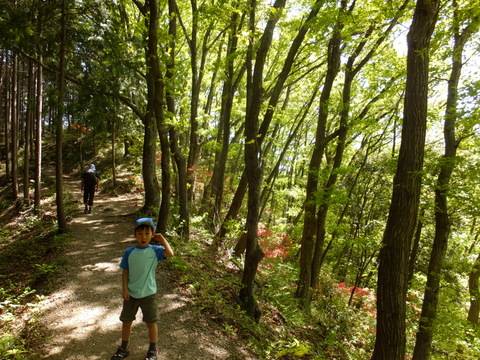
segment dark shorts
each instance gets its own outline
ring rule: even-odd
[[[157,300],[156,294],[139,299],[131,297],[129,300],[124,300],[123,307],[120,317],[121,322],[130,322],[134,321],[139,308],[142,310],[143,317],[143,321],[147,323],[153,323],[158,321]]]

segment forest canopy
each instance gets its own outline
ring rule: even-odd
[[[104,180],[115,186],[121,157],[134,157],[144,196],[143,211],[154,217],[160,232],[194,242],[199,234],[207,234],[206,245],[217,257],[235,259],[241,270],[236,298],[246,314],[260,322],[264,311],[256,298],[270,287],[279,290],[269,300],[285,307],[293,306],[325,326],[320,331],[336,333],[329,317],[337,319],[341,310],[328,301],[333,297],[343,299],[350,318],[360,318],[365,326],[337,339],[351,359],[444,359],[448,358],[477,359],[480,355],[478,336],[480,277],[478,150],[480,141],[480,36],[480,10],[476,0],[309,1],[155,0],[0,0],[0,135],[1,166],[13,201],[23,198],[29,206],[41,207],[42,169],[55,164],[58,231],[69,231],[63,208],[62,173],[80,170],[98,154],[95,141],[110,140],[111,156]],[[56,159],[42,159],[42,145],[54,137]],[[77,139],[74,150],[64,151],[65,136],[73,134]],[[266,271],[271,274],[261,284],[255,279]],[[312,359],[321,345],[311,347]],[[76,167],[66,169],[64,159]]]

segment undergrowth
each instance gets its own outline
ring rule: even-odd
[[[3,185],[0,194],[0,318],[0,359],[38,359],[40,356],[35,350],[43,335],[38,318],[39,310],[37,305],[43,296],[53,290],[51,280],[64,265],[64,257],[60,256],[65,244],[70,238],[69,234],[58,234],[54,205],[54,194],[50,191],[45,191],[41,209],[35,209],[22,199],[15,201],[9,200],[11,188],[3,177],[0,181]],[[70,194],[65,193],[64,198],[65,209],[68,218],[76,206]],[[44,183],[51,183],[51,178],[45,177]]]
[[[5,360],[10,359],[35,359],[40,355],[34,351],[39,342],[41,336],[40,325],[38,318],[38,300],[41,300],[41,296],[32,297],[36,291],[28,287],[21,293],[14,295],[5,288],[0,288],[0,317],[2,321],[0,340],[0,358]],[[14,292],[18,292],[16,288]]]
[[[241,286],[242,269],[243,265],[242,258],[236,258],[228,252],[224,255],[211,248],[208,240],[195,239],[196,241],[182,244],[180,253],[168,262],[170,268],[181,274],[180,287],[193,302],[197,311],[214,326],[221,329],[226,336],[241,340],[260,359],[313,359],[317,360],[338,359],[347,359],[347,352],[344,348],[344,339],[348,332],[348,326],[339,319],[351,318],[358,308],[347,308],[348,297],[337,292],[336,305],[332,305],[325,311],[326,303],[316,300],[310,310],[302,310],[295,295],[297,268],[279,254],[263,259],[257,275],[255,296],[262,311],[262,317],[258,323],[244,313],[239,304],[238,294]]]
[[[244,313],[239,304],[238,295],[240,291],[244,256],[237,257],[232,250],[231,238],[218,250],[212,246],[211,237],[204,230],[196,232],[196,238],[187,243],[181,243],[181,251],[176,251],[176,256],[169,261],[169,266],[178,273],[182,274],[180,287],[193,302],[201,317],[210,321],[212,325],[223,330],[224,334],[247,344],[249,349],[260,359],[296,359],[317,360],[346,359],[353,360],[370,358],[375,338],[376,298],[370,289],[354,288],[343,283],[337,284],[326,271],[320,275],[320,283],[314,291],[310,307],[304,310],[295,294],[298,280],[298,267],[295,255],[298,249],[287,237],[259,228],[259,243],[265,255],[259,266],[255,283],[255,296],[262,311],[262,316],[258,323]]]

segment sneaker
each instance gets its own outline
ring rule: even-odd
[[[111,360],[121,360],[127,357],[130,353],[130,347],[129,347],[126,349],[119,347],[116,352],[111,358]]]
[[[156,349],[155,352],[148,351],[146,356],[144,360],[155,360],[157,359],[158,349]]]

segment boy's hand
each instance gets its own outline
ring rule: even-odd
[[[160,242],[164,243],[163,242],[163,240],[165,240],[163,236],[159,233],[155,233],[153,237],[154,240]]]
[[[155,233],[153,236],[153,239],[161,243],[165,249],[165,257],[168,258],[172,257],[173,255],[173,251],[170,246],[167,240],[159,233]]]
[[[123,299],[126,301],[128,301],[130,297],[129,292],[128,294],[128,290],[127,292],[123,292]]]

